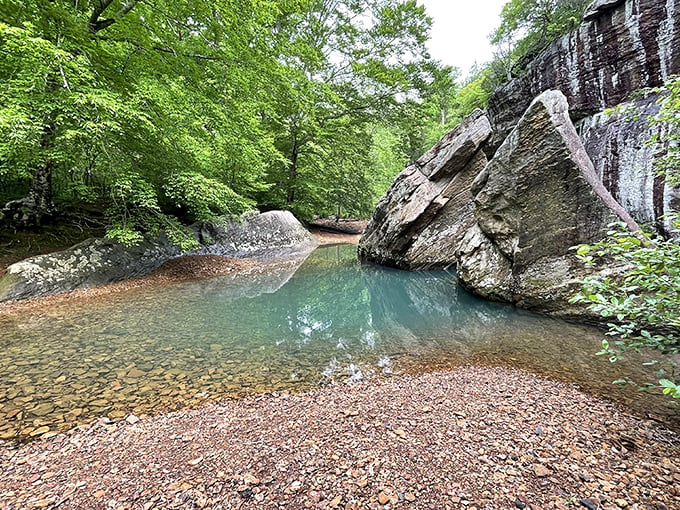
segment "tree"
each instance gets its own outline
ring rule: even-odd
[[[504,5],[501,14],[501,24],[490,36],[491,43],[496,45],[495,59],[491,65],[495,87],[510,80],[519,73],[550,43],[562,35],[575,29],[579,26],[586,8],[592,0],[511,0]]]
[[[27,2],[3,1],[0,31],[0,136],[0,176],[9,180],[30,180],[30,191],[24,199],[7,204],[3,214],[20,226],[38,225],[55,213],[53,183],[58,182],[62,199],[102,199],[109,204],[108,213],[114,236],[132,243],[145,230],[181,228],[169,213],[190,211],[192,205],[184,202],[201,188],[206,192],[221,188],[221,199],[211,205],[214,212],[239,212],[247,202],[240,197],[260,191],[266,165],[280,156],[258,119],[263,108],[265,83],[277,77],[278,62],[272,52],[272,27],[279,15],[287,9],[298,9],[297,1],[285,0],[263,3],[256,0],[220,0],[216,2],[114,2],[110,0],[79,2],[34,0]]]
[[[286,42],[279,58],[286,66],[285,71],[290,88],[280,91],[271,117],[267,119],[269,127],[276,135],[276,147],[287,158],[269,173],[269,182],[275,185],[260,198],[263,202],[277,206],[283,205],[304,216],[335,209],[339,206],[356,212],[371,209],[373,199],[365,193],[358,194],[357,185],[342,193],[337,177],[347,184],[364,182],[373,169],[369,157],[371,147],[370,126],[379,123],[389,123],[392,111],[409,98],[420,96],[429,79],[430,64],[424,45],[427,38],[430,22],[423,9],[413,0],[314,0],[308,11],[283,17],[278,21],[278,36]],[[330,194],[334,197],[331,204],[325,203]]]

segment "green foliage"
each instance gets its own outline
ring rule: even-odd
[[[252,209],[254,205],[254,201],[243,198],[226,185],[214,179],[207,178],[199,173],[195,172],[184,172],[170,178],[164,188],[165,194],[175,205],[179,209],[186,210],[188,218],[193,221],[209,221],[216,216],[227,215],[235,216]]]
[[[583,291],[573,301],[589,303],[593,310],[616,321],[609,324],[608,334],[616,339],[612,342],[604,341],[602,354],[608,354],[613,362],[626,351],[650,348],[671,356],[680,355],[680,237],[668,239],[643,233],[631,234],[620,227],[610,232],[608,238],[592,246],[586,245],[578,247],[577,255],[586,265],[596,265],[618,263],[628,268],[623,275],[609,278],[591,277],[585,281]],[[680,83],[676,77],[661,90],[660,112],[649,122],[661,128],[661,135],[649,141],[660,148],[655,161],[656,171],[665,177],[670,184],[678,184],[680,154],[677,145],[680,128],[680,118],[677,114],[680,107]],[[673,365],[671,369],[658,371],[658,385],[664,393],[680,399],[680,376]],[[676,229],[680,229],[680,220],[676,214],[673,218]]]
[[[373,127],[392,129],[402,108],[427,109],[428,86],[435,87],[438,64],[430,61],[425,50],[430,21],[415,0],[218,0],[211,2],[86,2],[5,0],[0,6],[0,155],[3,199],[19,198],[39,170],[51,173],[55,200],[106,204],[111,235],[130,243],[168,224],[177,233],[178,220],[208,219],[218,214],[237,213],[254,205],[288,208],[304,216],[343,211],[353,214],[369,215],[388,174],[395,175],[400,165],[387,169],[373,159]],[[442,108],[450,108],[443,95]]]
[[[610,264],[614,261],[630,268],[622,275],[610,278],[592,277],[585,279],[583,292],[577,296],[573,301],[589,303],[592,310],[615,321],[609,324],[608,334],[616,339],[611,342],[604,341],[602,354],[607,354],[614,362],[628,350],[637,351],[644,348],[656,349],[665,355],[673,356],[680,353],[680,242],[639,234],[634,235],[624,230],[613,230],[607,239],[597,244],[580,246],[577,252],[579,258],[588,265]],[[680,398],[677,388],[680,383],[680,377],[673,372],[668,373],[664,370],[657,374],[665,382],[659,386],[677,389],[664,392]],[[670,379],[675,386],[669,386]]]
[[[680,77],[674,76],[669,79],[663,87],[653,89],[649,92],[660,93],[659,103],[660,107],[658,114],[651,118],[650,124],[657,127],[659,131],[649,140],[649,144],[655,148],[655,167],[656,173],[664,178],[670,186],[680,186],[680,120],[677,115],[680,110]]]
[[[496,47],[496,57],[489,67],[491,80],[496,87],[522,73],[526,67],[547,45],[561,36],[577,28],[581,21],[586,8],[592,0],[511,0],[504,5],[501,14],[501,25],[490,35],[490,40]]]

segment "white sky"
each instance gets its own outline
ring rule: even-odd
[[[488,40],[488,36],[500,23],[500,13],[504,4],[510,0],[419,0],[419,3],[425,6],[428,14],[433,20],[431,39],[428,45],[431,56],[447,65],[460,68],[462,75],[466,76],[475,62],[484,63],[492,59],[492,48]]]

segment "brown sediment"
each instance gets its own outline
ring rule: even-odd
[[[358,244],[362,234],[352,234],[332,232],[323,229],[315,228],[311,228],[309,229],[320,245],[351,244]]]
[[[609,509],[633,508],[680,509],[680,444],[678,436],[656,424],[630,416],[620,408],[580,392],[576,387],[544,379],[521,371],[496,368],[462,367],[445,372],[396,376],[353,385],[336,385],[298,395],[274,394],[247,397],[138,420],[134,415],[114,424],[105,420],[22,446],[8,445],[0,448],[0,508],[121,509],[154,508],[293,509],[316,508],[371,509],[495,508],[566,509],[582,507]]]
[[[257,268],[265,268],[277,263],[276,261],[264,263],[250,259],[234,258],[212,255],[191,255],[170,260],[154,271],[146,275],[101,286],[23,300],[0,303],[0,315],[27,311],[75,300],[91,298],[146,287],[162,285],[184,281],[196,280],[216,277],[251,270]],[[312,233],[320,245],[347,244],[358,244],[361,235],[342,234],[313,229]]]
[[[134,289],[164,285],[184,281],[198,280],[242,272],[269,265],[249,259],[233,258],[213,255],[193,255],[181,257],[167,261],[157,269],[146,275],[102,286],[84,289],[80,289],[68,292],[23,300],[0,303],[0,315],[23,312],[76,300],[80,300],[128,291]]]

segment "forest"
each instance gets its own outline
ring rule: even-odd
[[[512,0],[503,9],[501,26],[491,36],[498,49],[495,61],[481,65],[464,81],[459,70],[431,59],[425,47],[432,21],[416,0],[219,0],[215,2],[16,0],[3,0],[0,11],[0,202],[5,223],[14,228],[29,228],[79,215],[97,218],[110,237],[131,245],[147,233],[164,229],[177,244],[188,248],[193,241],[182,225],[227,214],[236,215],[253,208],[290,210],[303,220],[318,216],[369,216],[378,198],[404,165],[414,160],[473,109],[484,106],[491,90],[521,70],[530,55],[579,22],[585,1]]]

